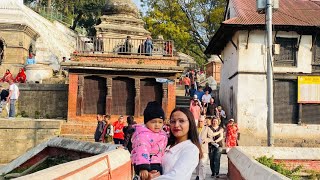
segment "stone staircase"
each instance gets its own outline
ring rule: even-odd
[[[180,107],[189,108],[190,106],[190,97],[182,96],[176,96],[176,107]]]
[[[75,51],[76,47],[76,42],[77,34],[56,20],[52,22],[43,17],[28,7],[23,5],[21,8],[25,14],[26,17],[30,23],[32,28],[36,30],[40,35],[37,41],[35,46],[37,51],[36,54],[36,58],[37,62],[41,61],[45,62],[49,62],[53,64],[54,69],[58,69],[58,62],[62,60],[62,57],[69,57],[71,53]]]
[[[176,97],[176,107],[182,107],[189,108],[190,104],[190,97],[183,96],[185,95],[185,92],[184,85],[179,85],[181,84],[176,83],[176,91],[175,89]]]
[[[59,69],[59,61],[61,61],[63,57],[70,57],[70,54],[75,51],[76,47],[76,42],[77,34],[64,25],[57,21],[52,22],[42,16],[28,7],[24,5],[16,0],[0,0],[1,6],[0,11],[1,13],[0,22],[6,23],[26,24],[38,33],[39,37],[35,43],[34,41],[32,45],[36,54],[36,62],[46,62],[50,64],[55,69]]]

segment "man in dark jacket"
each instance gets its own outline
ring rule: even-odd
[[[103,116],[99,114],[97,116],[97,123],[98,121],[96,129],[94,136],[95,142],[99,142],[101,141],[100,139],[104,129],[104,124],[102,120],[103,120]]]
[[[133,126],[133,125],[137,123],[134,121],[134,117],[132,116],[128,116],[127,118],[127,122],[128,126],[125,126],[123,129],[123,131],[125,135],[124,144],[123,146],[128,149],[128,150],[131,154],[132,149],[132,145],[131,138],[135,130]]]

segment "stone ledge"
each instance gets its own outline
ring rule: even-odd
[[[63,122],[62,120],[43,120],[25,119],[26,118],[21,119],[15,118],[17,119],[0,119],[0,129],[60,129],[61,126]]]
[[[19,83],[21,84],[17,84],[21,92],[22,91],[68,91],[68,85],[64,84],[44,84],[28,83]]]
[[[75,55],[74,53],[73,58],[80,57],[91,57],[108,58],[115,58],[132,59],[139,59],[156,60],[172,60],[176,61],[180,58],[177,56],[167,57],[154,55],[154,56],[136,55],[120,55],[111,53],[99,54],[82,53],[79,53]]]
[[[152,65],[144,65],[124,64],[109,64],[98,62],[73,62],[71,63],[67,63],[61,64],[65,67],[69,69],[82,69],[109,70],[119,71],[120,70],[134,71],[153,72],[172,73],[178,73],[183,71],[183,67],[175,66]]]
[[[251,156],[245,153],[247,151],[243,149],[247,148],[245,147],[236,147],[231,149],[228,153],[228,157],[231,162],[236,168],[241,175],[243,179],[250,180],[258,180],[256,179],[263,180],[289,180],[289,178],[285,177],[285,176],[274,171],[266,167],[258,162]],[[257,149],[261,147],[251,147]]]

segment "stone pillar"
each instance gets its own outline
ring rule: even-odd
[[[78,88],[77,101],[76,114],[77,116],[81,116],[84,112],[83,96],[84,84],[84,77],[83,75],[79,75],[78,78]]]
[[[162,102],[162,107],[165,113],[166,118],[168,116],[167,112],[168,113],[167,107],[168,103],[168,85],[167,83],[163,83],[162,86],[163,93]]]
[[[106,114],[107,114],[111,115],[112,111],[112,77],[108,77],[107,80],[106,86],[107,86],[106,104]]]
[[[141,104],[140,97],[140,80],[139,78],[135,78],[135,89],[136,93],[135,98],[135,110],[134,115],[135,117],[139,117],[140,115]]]

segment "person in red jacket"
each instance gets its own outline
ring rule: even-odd
[[[16,83],[25,83],[26,81],[26,75],[23,68],[20,68],[19,72],[16,77],[15,80]]]
[[[124,142],[124,135],[123,128],[125,125],[123,116],[121,115],[118,120],[119,121],[117,121],[113,123],[114,130],[114,134],[113,141],[114,139],[114,144],[122,144],[123,146]]]

